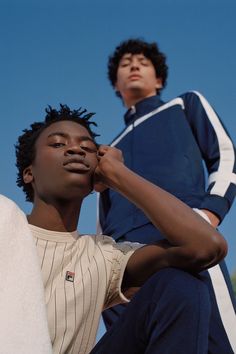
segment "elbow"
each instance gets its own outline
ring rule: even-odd
[[[223,236],[221,236],[218,232],[212,239],[212,246],[213,252],[211,252],[213,261],[215,262],[215,264],[220,262],[223,258],[224,259],[227,254],[228,250],[228,246],[226,241]]]
[[[203,270],[211,267],[217,264],[223,259],[224,259],[227,254],[228,248],[226,240],[217,232],[216,232],[206,243],[199,248],[198,252],[195,253],[194,258],[195,256],[194,262],[198,270]]]

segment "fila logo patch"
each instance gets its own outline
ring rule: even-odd
[[[65,280],[72,282],[74,282],[75,273],[70,271],[67,271],[66,273]]]

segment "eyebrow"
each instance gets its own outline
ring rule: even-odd
[[[58,131],[59,132],[54,132],[49,134],[47,137],[48,138],[50,138],[56,136],[60,136],[64,138],[69,138],[69,135],[66,133]],[[91,141],[95,146],[97,145],[93,139],[91,137],[87,136],[79,136],[79,140],[84,141]]]
[[[67,136],[68,138],[68,134],[61,132],[52,132],[54,133],[50,133],[48,136],[48,138],[55,136],[61,136],[66,138]]]
[[[123,60],[131,59],[132,55],[133,54],[124,54],[125,55],[121,58],[121,62]]]
[[[126,53],[128,54],[124,54],[120,61],[125,60],[131,60],[134,55],[136,55],[139,60],[145,59],[149,59],[142,53],[138,53],[136,54]]]

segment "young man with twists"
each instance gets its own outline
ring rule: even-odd
[[[32,210],[25,220],[22,215],[10,213],[8,217],[8,225],[16,223],[17,219],[22,218],[35,241],[44,285],[48,324],[52,346],[54,353],[100,353],[104,354],[119,353],[177,353],[200,354],[207,353],[207,347],[210,312],[209,293],[198,272],[213,266],[225,256],[227,248],[225,240],[216,230],[177,198],[131,171],[123,162],[122,153],[116,148],[102,145],[98,146],[95,140],[95,135],[91,129],[90,114],[76,110],[72,110],[62,105],[59,111],[49,108],[44,121],[33,123],[19,138],[16,148],[18,175],[17,183],[25,192],[27,201],[33,204]],[[166,235],[166,240],[158,241],[151,245],[145,245],[129,243],[117,243],[109,237],[102,235],[80,235],[78,226],[80,211],[84,199],[94,188],[99,190],[102,186],[109,187],[127,198],[145,213],[152,223]],[[128,305],[128,313],[101,340],[93,349],[100,316],[103,309],[121,302],[127,302],[134,287],[141,288]]]

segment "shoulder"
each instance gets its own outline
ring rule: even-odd
[[[143,246],[143,245],[139,243],[129,242],[121,242],[117,243],[112,237],[104,235],[98,234],[100,235],[93,234],[95,235],[84,235],[81,237],[86,238],[86,243],[91,247],[93,247],[99,249],[102,253],[105,252],[112,252],[117,253],[115,252],[126,254],[133,252],[137,249]]]
[[[202,93],[196,90],[190,90],[178,96],[180,98],[185,102],[202,102],[206,101],[206,99]]]
[[[176,97],[171,99],[166,102],[161,106],[161,110],[165,108],[168,108],[177,105],[179,105],[183,108],[181,109],[185,109],[186,105],[194,105],[201,102],[202,101],[206,100],[204,96],[198,91],[193,91],[195,90],[191,91],[188,91],[179,95]]]

